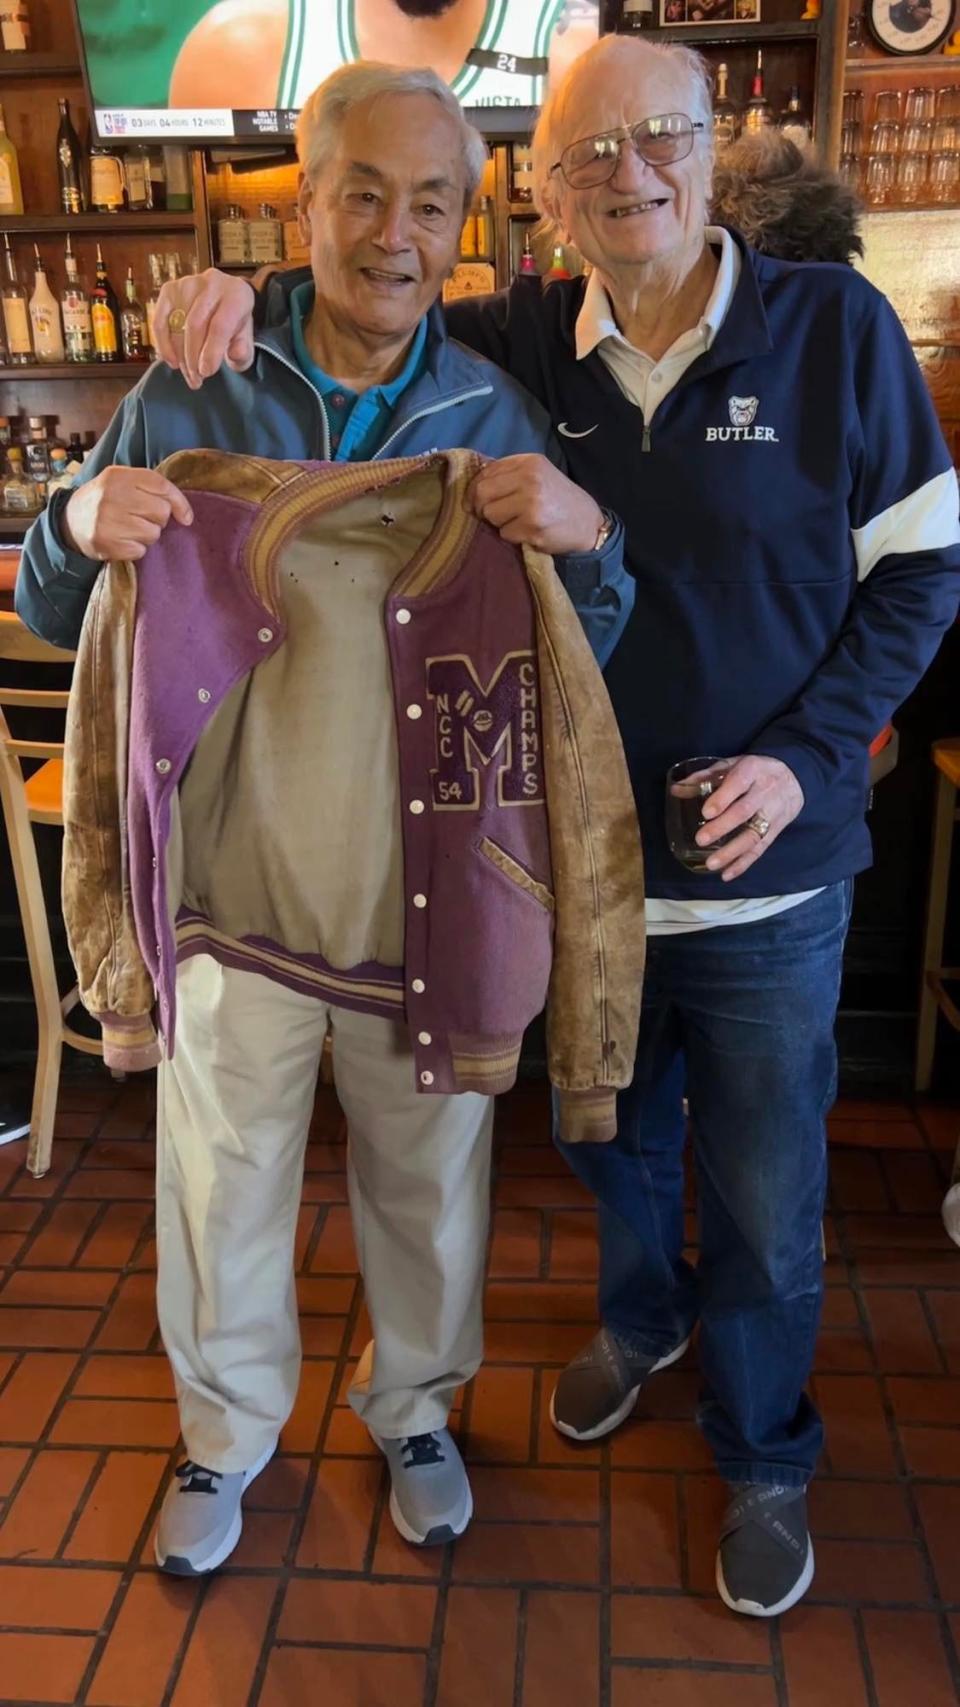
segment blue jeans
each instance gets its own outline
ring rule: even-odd
[[[603,1322],[643,1351],[659,1357],[675,1347],[699,1320],[699,1361],[703,1384],[699,1419],[723,1477],[732,1482],[774,1481],[802,1488],[811,1476],[823,1440],[821,1419],[804,1389],[813,1360],[822,1296],[821,1224],[826,1184],[825,1116],[836,1095],[835,1017],[853,884],[846,881],[767,921],[650,939],[635,1079],[618,1100],[618,1137],[609,1145],[560,1145],[570,1165],[600,1200],[600,1312]],[[700,1261],[695,1269],[683,1258],[683,1085],[690,1105],[700,1222]]]

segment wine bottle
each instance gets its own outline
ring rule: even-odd
[[[757,62],[752,84],[751,97],[743,113],[742,128],[745,133],[756,133],[773,124],[774,118],[772,107],[765,94],[764,87],[762,48],[757,50]]]
[[[35,358],[31,339],[27,292],[19,280],[15,259],[10,248],[9,235],[4,233],[6,279],[2,291],[2,305],[9,364],[17,366],[32,364]]]
[[[22,215],[24,210],[17,149],[7,133],[2,105],[0,107],[0,216],[15,215]]]
[[[811,139],[812,133],[812,126],[801,104],[798,85],[791,86],[789,101],[779,117],[778,125],[783,134],[801,148],[805,148]]]
[[[60,121],[56,141],[57,163],[62,210],[68,214],[76,214],[86,211],[86,199],[83,181],[83,158],[80,143],[70,115],[70,104],[67,98],[59,98]]]
[[[149,154],[145,145],[136,145],[126,150],[123,163],[127,197],[127,206],[130,211],[147,211],[152,205],[152,192]]]
[[[730,97],[728,91],[728,67],[725,62],[718,65],[716,89],[713,113],[713,125],[715,144],[717,148],[729,145],[736,139],[739,125],[739,110]]]
[[[116,362],[119,358],[120,347],[119,324],[119,308],[116,296],[107,274],[103,259],[101,245],[97,243],[96,283],[91,294],[91,312],[96,360],[102,362]]]
[[[35,263],[35,283],[29,306],[35,352],[39,363],[52,364],[64,363],[65,358],[63,332],[58,301],[50,287],[45,268],[38,246],[34,243]]]
[[[72,252],[70,235],[66,238],[65,261],[66,282],[61,297],[61,301],[67,362],[86,363],[94,360],[94,340],[89,297],[80,277],[77,261]]]
[[[125,300],[120,314],[123,355],[126,360],[144,362],[149,359],[145,310],[137,295],[132,265],[127,270],[125,286]]]

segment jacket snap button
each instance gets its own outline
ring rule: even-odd
[[[166,758],[161,758],[156,761],[155,766],[156,771],[161,775],[165,775],[169,773],[171,769],[171,761]]]
[[[412,704],[407,707],[406,712],[407,717],[412,720],[418,720],[422,715],[422,707],[418,704]]]
[[[421,1045],[428,1046],[432,1044],[432,1034],[426,1031],[423,1031],[418,1034],[418,1040]]]
[[[410,812],[414,815],[421,815],[425,809],[424,801],[415,799],[410,802]]]
[[[411,613],[409,609],[403,608],[396,612],[396,620],[398,624],[403,625],[409,624],[411,620]]]
[[[258,629],[258,638],[260,642],[267,644],[271,642],[274,637],[273,630],[266,627]]]
[[[423,980],[418,978],[412,980],[411,988],[413,992],[417,994],[421,994],[425,992],[425,984]]]
[[[434,1076],[430,1071],[425,1071],[420,1074],[420,1080],[423,1085],[428,1086],[432,1085],[434,1081]]]
[[[417,893],[413,897],[413,903],[415,907],[422,910],[427,907],[427,899],[425,895]]]
[[[200,688],[197,695],[199,702],[205,704],[209,702],[211,697],[210,692],[204,688]]]

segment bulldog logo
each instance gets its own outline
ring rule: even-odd
[[[731,396],[728,401],[729,416],[732,425],[736,427],[747,427],[752,425],[755,420],[760,400],[756,397],[743,397]]]

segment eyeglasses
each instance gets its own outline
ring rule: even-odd
[[[684,113],[672,113],[651,117],[632,125],[579,140],[569,145],[550,169],[551,174],[559,170],[569,187],[576,189],[600,186],[616,173],[623,146],[628,142],[643,160],[653,166],[664,166],[685,159],[692,151],[695,133],[705,130],[704,122],[693,121]]]

